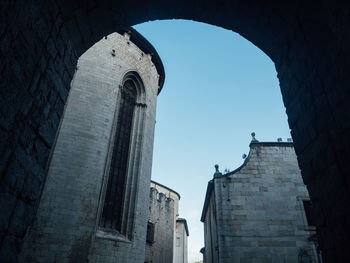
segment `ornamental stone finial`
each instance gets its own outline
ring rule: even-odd
[[[215,168],[216,172],[219,172],[219,165],[217,164],[216,163]]]
[[[219,170],[219,165],[217,164],[215,165],[215,169],[214,178],[216,178],[222,176],[222,174]]]
[[[252,132],[251,134],[252,138],[252,142],[258,142],[258,141],[255,137],[256,133],[255,135],[255,132]]]

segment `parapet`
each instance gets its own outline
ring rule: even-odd
[[[166,196],[164,193],[160,192],[155,188],[151,187],[150,190],[150,200],[151,202],[156,201],[161,202],[159,203],[164,203],[168,205],[170,205],[175,202],[174,201],[172,198]]]

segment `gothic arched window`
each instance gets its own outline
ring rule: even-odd
[[[114,131],[114,139],[110,162],[108,178],[102,212],[99,224],[101,228],[115,230],[122,234],[126,234],[127,228],[123,228],[123,210],[125,205],[126,187],[128,179],[128,167],[130,155],[133,155],[131,147],[131,140],[133,133],[133,122],[136,106],[141,104],[137,103],[141,82],[139,78],[135,78],[135,74],[127,74],[121,86],[119,104],[117,114],[116,123]]]

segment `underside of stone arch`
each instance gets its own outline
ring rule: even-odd
[[[304,181],[308,188],[318,218],[317,231],[326,262],[345,262],[350,246],[350,179],[350,156],[349,137],[350,123],[349,88],[350,34],[348,29],[350,25],[349,17],[350,5],[347,1],[258,1],[228,0],[184,1],[114,1],[110,0],[98,1],[48,1],[5,1],[0,4],[0,91],[0,171],[1,177],[0,196],[0,258],[12,263],[21,249],[22,240],[35,215],[42,187],[45,181],[46,167],[66,101],[78,58],[85,51],[104,36],[129,26],[155,19],[190,19],[215,25],[237,32],[263,50],[275,63],[298,159]]]

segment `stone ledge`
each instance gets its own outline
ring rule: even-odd
[[[96,232],[96,237],[98,238],[111,240],[125,243],[129,243],[131,244],[132,242],[124,236],[119,233],[115,232],[115,233],[105,231],[101,229],[98,229]]]

